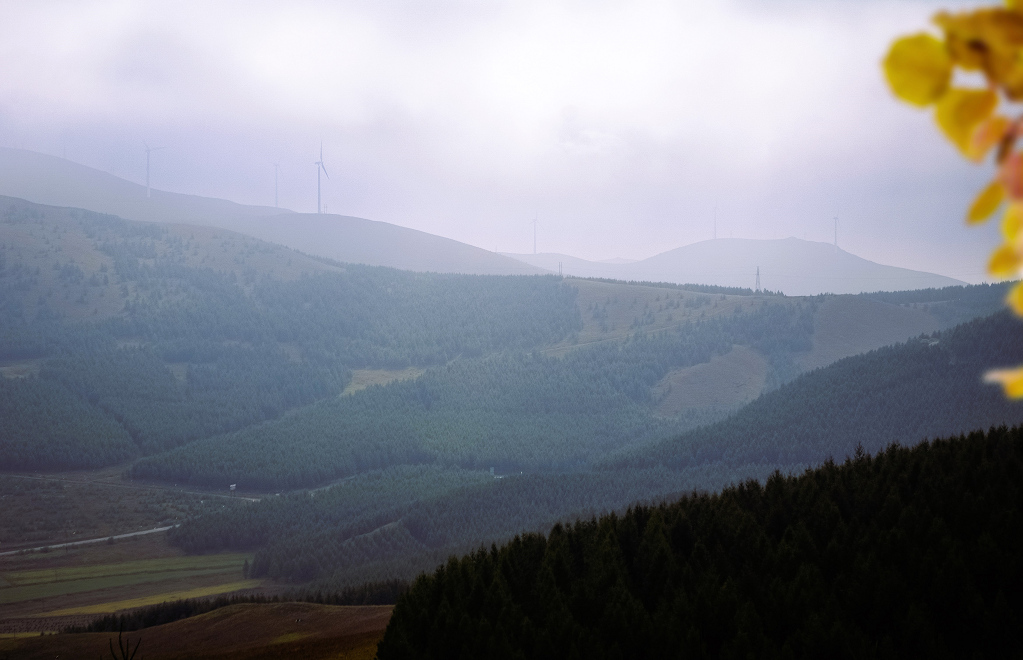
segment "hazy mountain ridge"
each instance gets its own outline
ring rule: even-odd
[[[306,214],[273,207],[244,205],[218,199],[153,190],[147,199],[145,186],[66,160],[23,150],[0,148],[0,194],[50,205],[88,209],[133,220],[201,225],[226,229],[338,261],[385,266],[416,271],[476,274],[529,274],[550,273],[621,280],[703,284],[749,288],[756,286],[756,267],[760,267],[762,288],[794,295],[936,288],[964,284],[954,278],[873,263],[827,244],[790,238],[777,240],[719,239],[684,246],[638,261],[619,259],[589,261],[562,254],[499,254],[436,235],[383,222],[332,214]]]
[[[556,253],[528,254],[503,253],[508,256],[547,270],[580,277],[594,277],[633,281],[668,282],[679,284],[691,283],[754,288],[758,268],[763,289],[799,296],[833,293],[839,294],[935,288],[966,284],[958,280],[940,275],[879,264],[863,259],[829,244],[792,238],[769,240],[723,238],[690,244],[630,263],[594,262]]]
[[[0,194],[52,206],[80,208],[138,221],[200,225],[230,230],[312,254],[350,263],[385,266],[413,271],[494,275],[541,274],[543,270],[483,249],[438,236],[388,223],[331,214],[304,214],[273,207],[244,205],[220,199],[174,193],[153,189],[147,199],[146,187],[67,160],[23,150],[0,148]]]

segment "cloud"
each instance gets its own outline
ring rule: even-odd
[[[884,87],[877,63],[893,36],[925,26],[936,5],[928,2],[692,2],[533,2],[61,3],[4,4],[0,14],[0,141],[55,153],[71,144],[69,157],[131,178],[138,168],[137,146],[143,139],[168,145],[154,179],[166,188],[259,203],[272,199],[272,162],[282,159],[282,202],[309,211],[315,199],[313,157],[321,139],[334,177],[325,192],[329,209],[420,228],[492,249],[526,250],[532,237],[527,224],[536,210],[545,226],[540,246],[594,258],[647,255],[709,236],[715,207],[721,231],[747,236],[829,238],[835,213],[847,218],[847,247],[861,255],[962,275],[985,250],[989,236],[960,229],[959,216],[979,175],[961,165],[920,113],[894,102]],[[905,249],[890,248],[895,235]]]

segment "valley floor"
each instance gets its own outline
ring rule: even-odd
[[[133,646],[141,639],[140,654],[148,660],[167,660],[189,658],[204,658],[224,660],[260,660],[274,658],[330,658],[350,660],[373,658],[392,611],[392,606],[334,606],[305,603],[274,603],[270,604],[242,604],[222,608],[206,614],[130,633],[125,636]],[[108,654],[111,640],[117,645],[117,637],[109,633],[85,633],[81,634],[40,635],[0,638],[0,655],[10,654],[27,660],[60,657],[80,658],[99,657]]]
[[[221,553],[189,556],[167,544],[165,533],[134,537],[115,542],[0,557],[0,635],[52,633],[69,626],[84,626],[98,616],[172,600],[228,594],[278,593],[282,588],[262,580],[247,579],[242,568],[253,556],[243,553]]]

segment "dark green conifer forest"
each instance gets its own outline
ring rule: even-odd
[[[525,534],[500,547],[493,545],[449,561],[431,574],[418,578],[397,606],[378,651],[378,658],[556,658],[993,657],[1016,654],[1023,629],[1023,430],[1002,428],[908,447],[893,445],[873,456],[860,452],[840,463],[830,461],[798,476],[772,475],[764,484],[751,480],[714,494],[693,493],[675,502],[629,508],[628,512],[556,526],[547,534]]]

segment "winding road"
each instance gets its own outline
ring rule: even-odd
[[[69,542],[53,544],[29,548],[0,552],[0,556],[5,556],[38,551],[46,549],[50,550],[81,545],[97,543],[107,541],[112,538],[116,540],[166,531],[177,525],[171,525],[137,532],[127,533],[105,537]]]

